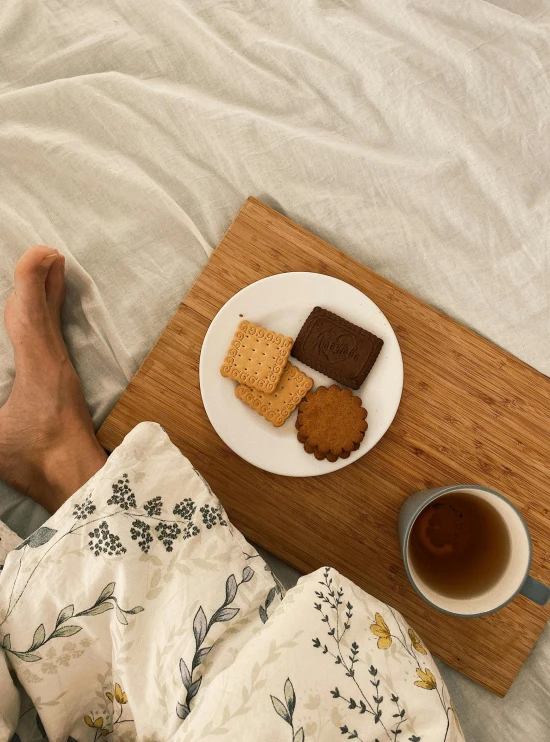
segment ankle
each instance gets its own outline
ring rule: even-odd
[[[42,472],[43,479],[42,486],[37,486],[36,491],[29,494],[51,514],[52,514],[98,471],[102,468],[107,460],[107,455],[94,436],[84,438],[80,440],[71,440],[70,446],[52,450],[47,453]]]

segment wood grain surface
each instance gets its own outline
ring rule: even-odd
[[[399,508],[406,497],[417,490],[440,485],[475,482],[501,491],[523,512],[534,541],[532,575],[550,584],[549,412],[550,408],[550,380],[525,364],[358,263],[252,197],[244,205],[209,262],[98,433],[104,448],[111,451],[139,421],[159,421],[179,448],[204,475],[221,500],[234,524],[250,539],[305,573],[328,563],[376,597],[396,607],[420,633],[433,653],[493,692],[504,696],[548,619],[550,612],[520,596],[497,614],[472,620],[443,615],[420,600],[407,580],[399,550],[396,525]],[[263,277],[286,271],[313,271],[338,277],[364,292],[382,309],[398,336],[404,360],[405,381],[402,401],[393,425],[378,445],[353,465],[319,478],[288,478],[266,473],[241,460],[221,441],[209,423],[201,401],[198,372],[201,344],[210,322],[222,305],[241,288]]]

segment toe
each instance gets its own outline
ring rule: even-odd
[[[53,321],[57,323],[60,321],[60,316],[65,297],[65,260],[64,256],[60,255],[58,260],[54,260],[48,272],[45,285],[46,295],[46,299]]]
[[[59,251],[43,246],[35,246],[25,252],[16,265],[14,276],[16,297],[30,310],[36,310],[43,312],[46,306],[46,280],[52,264],[59,259]]]

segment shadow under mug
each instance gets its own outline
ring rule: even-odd
[[[402,554],[407,575],[414,588],[425,601],[442,612],[452,615],[470,617],[476,617],[492,613],[502,608],[520,593],[540,605],[545,605],[550,598],[550,588],[533,578],[529,574],[532,556],[532,543],[528,528],[522,516],[515,506],[502,495],[490,489],[476,485],[456,485],[430,489],[414,493],[406,499],[399,512],[398,529]],[[510,539],[510,557],[496,583],[480,594],[465,598],[454,598],[440,593],[428,585],[417,573],[409,557],[409,539],[412,527],[420,513],[433,501],[445,495],[458,492],[470,494],[480,498],[497,510],[506,524]]]

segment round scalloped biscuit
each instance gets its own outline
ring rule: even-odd
[[[352,450],[356,450],[363,439],[368,426],[366,421],[367,411],[362,406],[360,397],[352,394],[351,390],[332,385],[331,387],[320,387],[313,392],[309,392],[299,406],[299,412],[296,424],[298,431],[298,440],[303,444],[307,453],[312,453],[319,459],[327,458],[331,461],[336,461],[338,457],[347,458]]]

